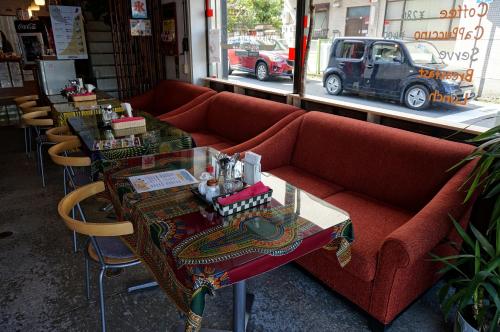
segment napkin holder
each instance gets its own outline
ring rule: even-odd
[[[253,185],[261,180],[261,156],[250,151],[245,153],[245,157],[243,160],[243,165],[244,169],[243,174],[243,179],[246,184]]]
[[[145,118],[141,117],[127,117],[125,118],[113,119],[111,125],[112,129],[115,130],[120,130],[129,128],[140,127],[146,127],[146,125]]]
[[[248,209],[253,208],[259,205],[265,204],[271,201],[273,189],[269,188],[269,190],[263,193],[249,198],[244,200],[239,201],[226,205],[222,205],[218,203],[218,198],[230,196],[232,194],[227,194],[218,196],[213,198],[213,207],[221,216],[225,217]]]

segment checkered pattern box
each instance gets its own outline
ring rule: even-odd
[[[230,194],[218,196],[213,198],[213,202],[214,208],[219,214],[225,217],[226,216],[246,210],[257,206],[263,204],[270,202],[272,197],[272,189],[268,189],[270,190],[260,195],[255,196],[245,200],[235,202],[235,203],[223,206],[218,203],[217,200],[220,197],[226,197]]]

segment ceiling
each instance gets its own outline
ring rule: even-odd
[[[31,1],[27,0],[1,0],[0,3],[0,15],[16,15],[16,9],[20,8],[27,9]],[[34,16],[49,16],[48,10],[47,9],[47,5],[45,6],[40,6],[41,10],[38,12],[34,12]],[[46,4],[50,1],[46,0]]]

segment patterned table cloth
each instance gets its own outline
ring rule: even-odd
[[[124,237],[126,243],[146,265],[161,286],[181,311],[187,314],[186,331],[198,331],[201,326],[206,294],[212,294],[215,290],[255,276],[285,264],[313,251],[326,249],[337,255],[340,264],[344,266],[350,259],[350,244],[353,240],[352,225],[347,213],[297,188],[270,174],[263,173],[262,181],[273,189],[273,198],[270,203],[223,218],[193,192],[191,187],[180,187],[140,194],[136,193],[127,178],[134,175],[184,168],[198,177],[217,152],[208,147],[155,156],[155,166],[143,171],[140,158],[133,158],[116,163],[112,172],[106,173],[106,179],[116,211],[122,220],[130,220],[134,226],[134,234]]]

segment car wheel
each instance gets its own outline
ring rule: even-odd
[[[268,78],[269,73],[268,72],[268,68],[266,63],[261,61],[262,62],[258,62],[256,68],[256,75],[258,80],[263,81],[267,80]]]
[[[430,104],[429,91],[425,86],[419,84],[411,86],[406,90],[404,98],[404,102],[407,107],[411,109],[418,110],[423,110],[427,108]]]
[[[337,95],[341,94],[343,89],[342,82],[341,78],[337,75],[336,74],[332,74],[327,77],[327,78],[325,82],[325,88],[328,94],[333,95]]]

